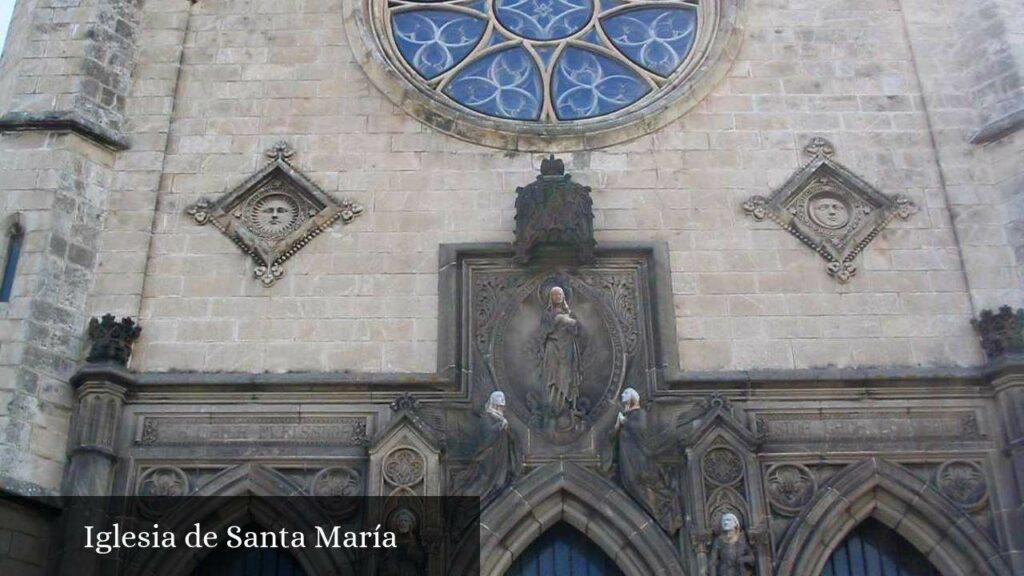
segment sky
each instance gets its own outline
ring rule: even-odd
[[[3,46],[6,39],[7,31],[13,12],[15,0],[0,0],[0,52],[2,52]]]

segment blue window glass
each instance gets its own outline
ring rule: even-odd
[[[420,74],[427,79],[432,79],[450,69],[463,60],[482,38],[486,25],[485,21],[462,12],[447,10],[426,9],[422,10],[399,12],[392,15],[392,24],[396,44],[404,59]]]
[[[12,290],[24,235],[20,227],[15,223],[11,228],[4,263],[4,268],[2,280],[0,283],[0,302],[9,302],[12,294]]]
[[[540,115],[542,104],[542,83],[539,71],[532,57],[522,48],[517,47],[490,53],[468,65],[454,77],[444,92],[457,101],[476,111],[496,117],[520,120],[536,120]]]
[[[604,19],[602,25],[609,39],[625,56],[638,65],[662,76],[667,76],[677,69],[691,49],[696,31],[696,14],[694,10],[686,8],[646,8],[619,12]]]
[[[613,112],[637,101],[650,91],[651,87],[633,71],[608,57],[580,48],[570,47],[565,50],[555,66],[552,89],[554,105],[559,120],[575,120],[599,116]]]
[[[496,16],[501,25],[514,34],[531,40],[550,40],[568,37],[581,30],[589,23],[593,9],[592,0],[495,0]]]
[[[501,119],[555,123],[583,120],[610,114],[639,103],[679,71],[695,43],[699,17],[695,0],[536,0],[386,0],[393,50],[425,83],[424,89],[439,91],[450,100],[475,112]]]

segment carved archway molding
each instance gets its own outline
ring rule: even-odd
[[[629,576],[679,576],[687,573],[671,541],[653,520],[621,490],[599,475],[571,462],[553,462],[534,470],[481,512],[480,560],[482,576],[502,576],[512,563],[540,535],[559,521],[568,523],[591,539]]]
[[[251,521],[268,530],[286,529],[311,534],[316,526],[332,526],[332,520],[309,498],[291,498],[286,501],[284,497],[304,495],[303,489],[284,475],[267,466],[254,463],[246,463],[228,469],[218,474],[189,495],[185,505],[158,519],[162,528],[174,532],[179,543],[183,541],[185,533],[191,530],[196,522],[200,522],[204,530],[222,534],[231,525],[243,525]],[[199,550],[192,554],[181,554],[178,549],[146,549],[129,561],[137,569],[134,573],[156,576],[180,576],[191,573],[211,550]],[[348,561],[342,552],[333,549],[308,546],[293,552],[296,559],[308,574],[343,574]],[[223,499],[248,495],[263,497],[258,499]]]
[[[968,515],[957,508],[936,490],[901,466],[881,459],[873,458],[849,465],[824,485],[813,500],[787,530],[777,555],[776,576],[803,576],[821,573],[824,565],[835,549],[852,530],[866,518],[872,516],[896,531],[919,550],[946,576],[1011,576],[1011,571],[999,554],[999,549],[981,530]]]

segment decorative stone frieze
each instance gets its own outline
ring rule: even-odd
[[[131,355],[132,347],[134,343],[141,334],[141,328],[130,317],[124,317],[118,321],[112,314],[107,314],[99,318],[91,318],[88,328],[88,335],[91,341],[91,346],[86,361],[92,363],[111,362],[122,366],[126,366]]]
[[[516,263],[524,264],[530,261],[533,250],[538,246],[546,244],[561,244],[573,247],[580,263],[591,263],[594,259],[593,213],[589,187],[572,182],[571,176],[565,173],[564,162],[552,156],[542,161],[540,174],[534,182],[526,186],[517,188],[515,241]]]
[[[907,219],[918,211],[916,204],[904,195],[889,196],[879,191],[832,158],[835,152],[833,145],[820,137],[811,140],[804,150],[813,158],[769,197],[754,196],[742,204],[744,212],[757,221],[771,219],[821,255],[828,263],[826,267],[827,273],[840,283],[847,283],[857,271],[853,261],[867,246],[894,218]]]
[[[1001,306],[997,313],[987,309],[980,312],[978,319],[972,319],[972,324],[979,334],[981,345],[988,359],[992,360],[1004,355],[1024,352],[1024,309],[1014,309],[1009,306]]]
[[[313,239],[339,219],[346,224],[363,212],[363,207],[350,200],[338,202],[308,179],[289,162],[295,153],[282,141],[266,153],[272,159],[264,167],[236,188],[213,201],[202,199],[185,210],[198,225],[212,224],[243,250],[255,262],[254,275],[266,286],[272,286],[284,273],[283,264]]]

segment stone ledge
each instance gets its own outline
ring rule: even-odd
[[[13,498],[54,511],[61,509],[62,505],[60,494],[56,491],[44,488],[31,482],[16,479],[6,476],[0,475],[0,497]]]
[[[127,139],[123,134],[106,128],[87,119],[72,111],[55,111],[53,112],[13,112],[0,117],[0,133],[7,132],[45,131],[62,132],[72,132],[99,145],[118,151],[127,150],[129,146]]]
[[[1003,138],[1019,130],[1024,129],[1024,104],[1022,107],[1005,115],[987,123],[972,135],[969,141],[973,144],[981,145],[991,143]]]

